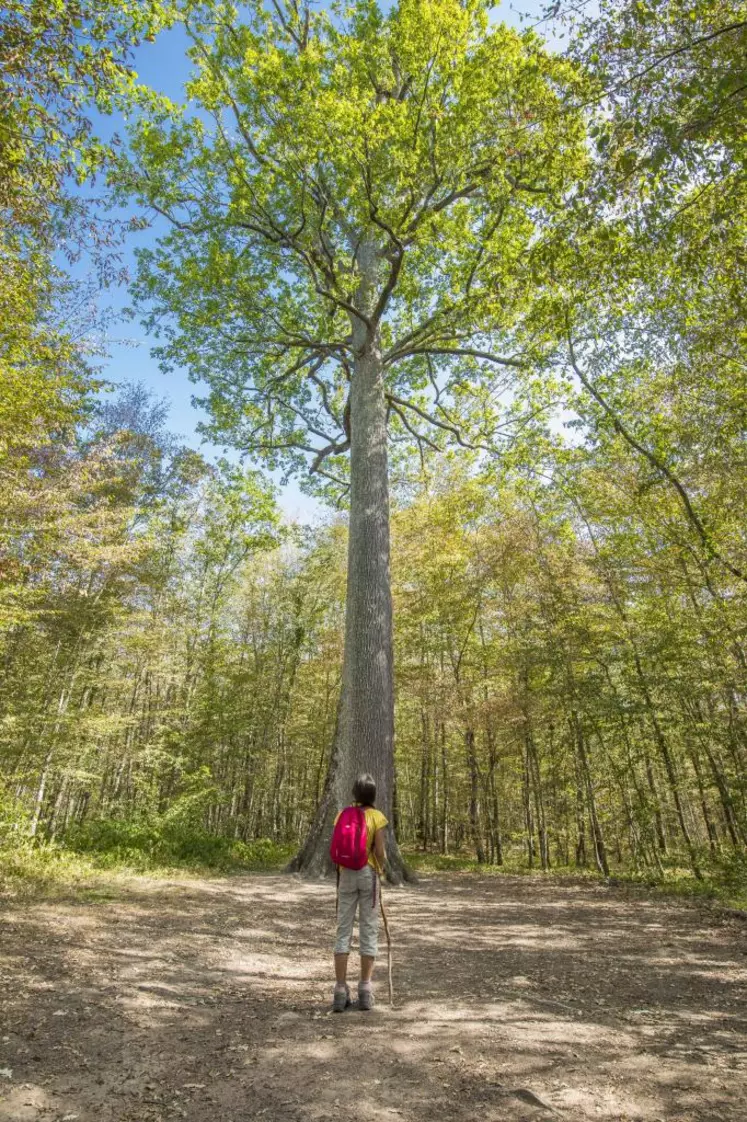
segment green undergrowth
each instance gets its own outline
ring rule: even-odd
[[[107,821],[95,823],[85,831],[70,835],[63,843],[33,842],[28,839],[4,844],[0,853],[0,896],[25,899],[54,897],[74,893],[89,898],[102,898],[117,881],[132,875],[145,875],[164,878],[188,875],[226,875],[251,872],[280,871],[295,852],[295,846],[278,844],[266,838],[247,842],[194,832],[187,834],[163,832],[154,827]]]
[[[702,879],[696,878],[690,869],[673,864],[660,876],[650,871],[637,871],[615,868],[608,878],[594,869],[571,866],[556,866],[545,872],[538,868],[531,868],[520,858],[510,857],[501,865],[479,863],[474,856],[466,853],[448,854],[431,853],[405,849],[404,854],[408,865],[417,873],[448,872],[486,876],[523,876],[559,882],[583,881],[682,898],[747,912],[747,855],[732,854],[715,860],[710,858],[702,862]]]
[[[117,883],[134,874],[160,878],[281,871],[296,850],[295,844],[282,845],[265,838],[248,842],[213,836],[202,831],[169,828],[162,823],[129,823],[112,820],[98,820],[67,836],[64,843],[36,842],[8,831],[0,839],[0,897],[30,899],[74,894],[90,899],[103,899],[115,892]],[[615,867],[608,879],[592,869],[557,865],[548,872],[528,867],[520,855],[508,855],[502,866],[480,863],[468,852],[444,855],[405,848],[404,857],[415,873],[449,873],[488,876],[518,875],[563,883],[574,882],[606,884],[636,892],[667,895],[747,912],[747,856],[735,855],[702,861],[703,877],[699,881],[689,869],[673,864],[660,876]]]
[[[65,839],[66,848],[78,854],[90,856],[99,867],[117,867],[125,865],[146,871],[164,867],[207,869],[226,872],[246,870],[269,870],[281,868],[295,852],[295,845],[281,845],[265,837],[247,842],[233,838],[216,836],[197,828],[155,821],[134,823],[108,819],[94,821],[81,830],[69,833]]]

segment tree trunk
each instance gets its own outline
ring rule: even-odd
[[[522,755],[523,769],[522,784],[524,820],[528,867],[533,869],[535,853],[534,826],[532,808],[530,762],[525,732],[522,732]]]
[[[476,754],[475,735],[472,727],[468,727],[465,731],[465,747],[470,779],[470,793],[469,810],[470,832],[471,838],[479,865],[485,863],[485,854],[482,842],[479,797],[479,774]]]
[[[335,814],[350,801],[353,782],[360,772],[371,772],[377,784],[377,805],[390,821],[387,837],[387,876],[399,883],[406,872],[393,832],[394,730],[393,654],[387,437],[387,417],[381,348],[378,333],[372,336],[364,321],[352,316],[354,364],[350,390],[350,505],[345,637],[341,694],[331,761],[324,792],[305,843],[288,868],[312,876],[331,872],[328,849]],[[362,279],[356,294],[356,307],[367,315],[375,301],[375,251],[371,245],[359,248],[358,257]]]
[[[606,876],[610,875],[604,839],[597,811],[593,781],[583,729],[576,713],[572,709],[571,714],[572,724],[575,734],[581,778],[586,795],[590,826],[591,838],[594,848],[595,861],[599,872]]]
[[[702,879],[695,847],[685,817],[684,806],[668,740],[663,734],[637,649],[633,647],[633,652],[637,675],[642,694],[654,734],[654,739],[660,751],[665,766],[665,770],[675,805],[678,820],[693,873],[698,880]]]
[[[427,718],[425,711],[422,707],[421,710],[422,743],[420,785],[420,801],[418,821],[418,832],[421,848],[426,852],[430,837],[430,822],[429,818],[430,808],[428,780],[428,768],[429,758]]]
[[[443,793],[442,812],[441,847],[442,854],[447,855],[449,848],[449,816],[450,808],[448,783],[449,779],[448,758],[445,723],[442,723],[440,740],[441,752],[442,782]]]
[[[501,813],[495,774],[497,757],[495,741],[491,724],[489,719],[486,725],[486,736],[488,747],[489,757],[488,795],[490,810],[491,840],[491,862],[499,866],[503,865],[503,856],[501,834]]]

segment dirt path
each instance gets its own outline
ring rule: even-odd
[[[4,1122],[152,1122],[186,1119],[190,1122],[315,1122],[354,1117],[360,1122],[500,1122],[572,1120],[743,1122],[747,1119],[747,923],[715,919],[677,903],[636,899],[596,886],[562,886],[516,878],[439,877],[387,894],[396,943],[395,976],[398,1004],[393,1012],[385,1004],[385,969],[378,970],[379,1007],[372,1013],[330,1014],[329,950],[334,914],[331,886],[260,876],[228,880],[130,881],[98,900],[6,908],[0,931],[0,1118]]]

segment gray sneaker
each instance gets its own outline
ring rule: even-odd
[[[333,1001],[333,1012],[344,1012],[346,1008],[352,1004],[351,1000],[349,987],[345,984],[344,988],[335,986]]]
[[[374,1005],[374,995],[371,987],[359,984],[358,989],[358,1006],[361,1011],[369,1011],[373,1009]]]

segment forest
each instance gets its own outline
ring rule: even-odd
[[[110,865],[317,869],[331,815],[362,765],[379,774],[392,826],[392,879],[421,867],[483,866],[725,886],[733,898],[747,885],[745,202],[747,7],[739,0],[616,0],[547,7],[517,28],[480,0],[357,0],[350,4],[9,0],[0,16],[0,861],[11,882],[75,860]],[[162,395],[133,375],[115,386],[106,377],[107,322],[97,295],[120,285],[165,370],[183,369],[206,390],[204,435],[226,451],[212,456],[175,435]],[[185,38],[190,76],[179,103],[139,81],[134,53],[178,27]],[[307,520],[286,517],[280,493],[291,477],[324,511]],[[129,276],[121,266],[122,245],[151,229]]]

